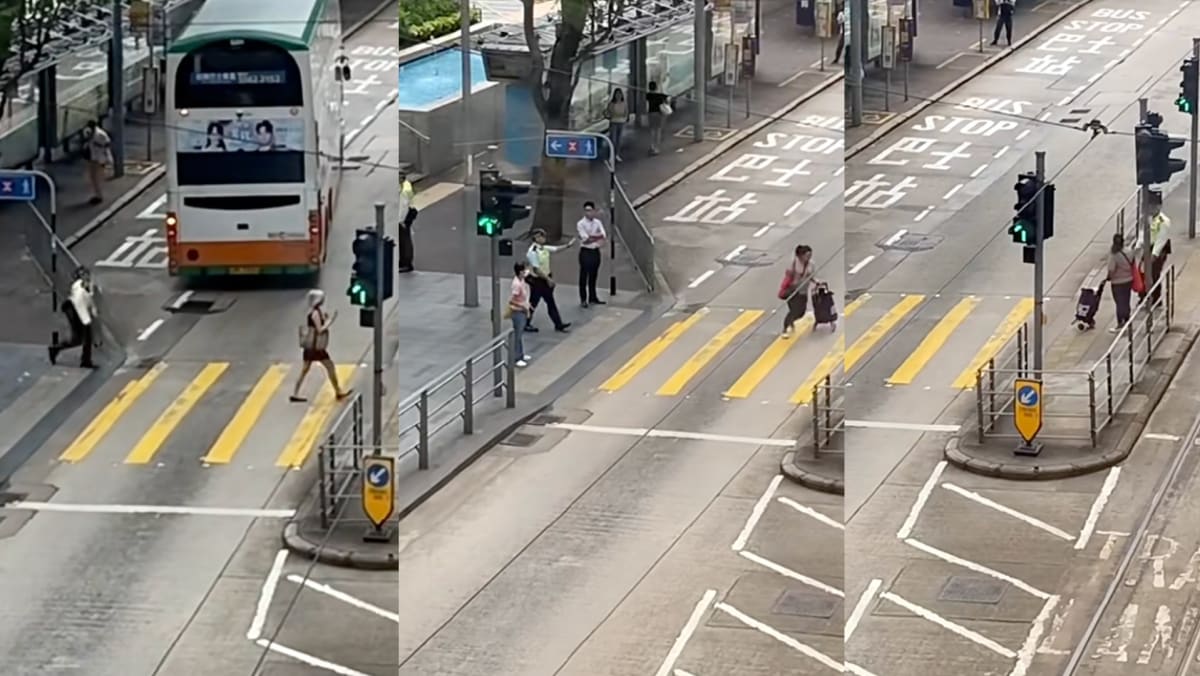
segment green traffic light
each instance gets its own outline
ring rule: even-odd
[[[1178,110],[1185,113],[1190,114],[1194,112],[1194,103],[1184,96],[1180,96],[1175,102]]]
[[[488,236],[493,236],[499,233],[500,229],[500,223],[499,219],[490,215],[482,214],[477,217],[477,229],[478,233]]]

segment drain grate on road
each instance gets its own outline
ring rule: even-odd
[[[949,602],[984,604],[993,605],[999,603],[1005,592],[1005,583],[988,578],[975,576],[951,576],[943,587],[939,595],[939,600]]]
[[[520,432],[515,432],[507,437],[501,444],[506,446],[528,448],[541,440],[542,435],[538,434],[532,434]]]
[[[826,594],[804,591],[797,588],[791,588],[785,590],[774,603],[771,610],[774,614],[824,619],[828,619],[832,617],[837,607],[837,600]]]
[[[943,240],[943,236],[909,232],[889,244],[885,240],[878,243],[879,247],[885,249],[892,249],[911,252],[927,251],[937,246]]]
[[[737,255],[730,257],[724,257],[717,259],[721,264],[751,267],[761,267],[770,265],[777,259],[778,255],[764,250],[745,249],[737,253]]]

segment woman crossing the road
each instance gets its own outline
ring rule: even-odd
[[[786,270],[779,291],[779,298],[786,301],[787,308],[782,335],[787,338],[793,335],[795,323],[801,319],[806,313],[810,286],[813,281],[812,248],[807,245],[801,244],[796,246],[791,262]]]
[[[322,290],[309,290],[307,299],[308,309],[305,322],[299,330],[303,364],[289,401],[294,402],[304,402],[308,400],[299,394],[304,381],[314,363],[320,363],[325,370],[338,400],[348,397],[351,391],[342,389],[338,379],[336,368],[328,352],[329,331],[337,316],[336,312],[331,315],[326,313],[322,307],[326,296]]]

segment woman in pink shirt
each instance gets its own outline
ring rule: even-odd
[[[513,347],[517,367],[526,367],[530,359],[524,350],[523,337],[532,312],[532,308],[530,300],[530,286],[527,280],[529,271],[525,262],[515,262],[514,267],[514,277],[511,283],[510,297],[508,303],[513,329]]]

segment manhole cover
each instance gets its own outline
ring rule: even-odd
[[[930,250],[939,244],[943,240],[942,236],[917,233],[907,233],[891,242],[885,241],[880,243],[879,246],[885,249],[893,249],[912,252]],[[888,238],[892,241],[892,236]]]
[[[718,259],[722,264],[736,265],[754,267],[760,267],[772,264],[776,259],[776,255],[768,251],[747,249],[737,252],[736,254]]]
[[[772,612],[776,614],[825,619],[832,617],[837,605],[837,601],[826,594],[819,594],[802,591],[798,589],[788,589],[783,592],[772,607]]]
[[[518,432],[512,434],[503,441],[502,445],[517,447],[530,447],[541,439],[541,435],[537,435]]]
[[[528,420],[530,425],[543,426],[560,423],[565,420],[565,416],[550,414],[540,414]]]
[[[995,604],[999,602],[1005,593],[1005,584],[1000,581],[982,577],[968,576],[951,576],[939,594],[940,601],[985,604]]]
[[[171,306],[171,311],[178,313],[193,314],[209,314],[212,310],[214,304],[214,300],[196,299],[189,299],[184,302]]]

